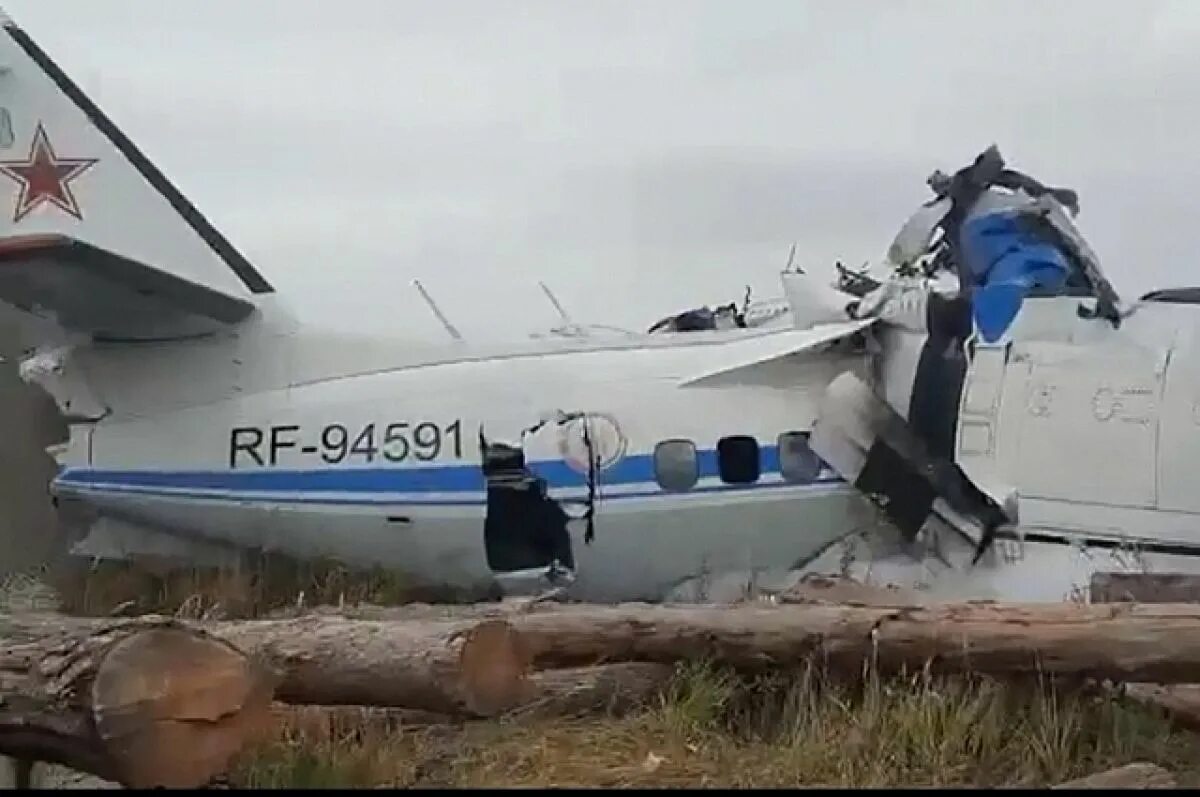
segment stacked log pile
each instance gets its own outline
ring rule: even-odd
[[[1200,604],[1014,604],[894,605],[875,599],[856,603],[806,602],[723,606],[590,606],[549,604],[462,619],[416,618],[384,611],[369,619],[326,614],[251,621],[187,622],[158,617],[97,621],[46,614],[0,615],[0,753],[25,761],[55,762],[133,787],[201,785],[225,770],[234,755],[270,726],[282,703],[291,706],[374,706],[385,715],[464,718],[572,713],[637,704],[666,684],[677,662],[702,659],[750,672],[793,667],[814,659],[835,670],[859,674],[867,661],[883,671],[923,668],[1017,677],[1038,673],[1156,684],[1188,683],[1200,672]]]

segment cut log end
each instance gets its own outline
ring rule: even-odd
[[[26,760],[60,764],[135,788],[200,786],[226,769],[235,755],[257,734],[268,730],[276,674],[222,639],[166,621],[142,619],[125,624],[106,625],[42,649],[42,656],[31,656],[22,678],[11,681],[0,699],[0,753]]]
[[[477,624],[465,631],[458,662],[459,676],[467,710],[480,716],[494,716],[514,707],[530,697],[532,687],[528,678],[532,656],[520,634],[505,620],[489,620]]]
[[[124,784],[133,787],[184,787],[202,784],[223,770],[248,740],[270,728],[270,708],[276,675],[223,640],[189,630],[171,627],[140,632],[116,644],[103,659],[92,686],[91,708],[96,730]]]

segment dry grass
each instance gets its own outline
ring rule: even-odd
[[[388,606],[416,601],[454,603],[471,598],[445,590],[433,592],[415,587],[393,572],[380,568],[368,570],[354,569],[333,561],[301,561],[275,554],[247,555],[239,568],[161,567],[150,561],[104,561],[92,568],[77,564],[57,570],[48,577],[59,598],[59,610],[69,614],[87,616],[105,616],[117,611],[135,615],[150,612],[188,616],[232,619],[261,617],[302,604],[306,607],[366,604]]]
[[[824,683],[812,669],[751,683],[703,666],[683,667],[662,702],[633,715],[529,723],[481,722],[430,728],[391,728],[342,721],[335,727],[306,723],[282,728],[278,738],[242,757],[231,780],[244,787],[497,786],[554,787],[581,786],[685,786],[774,787],[823,785],[849,787],[910,786],[1043,786],[1134,761],[1151,761],[1179,774],[1189,784],[1196,737],[1172,730],[1164,718],[1106,695],[1060,690],[1043,681],[1014,686],[980,678],[935,678],[926,674],[884,682],[871,676],[859,687]]]
[[[242,787],[551,786],[707,786],[754,787],[1043,786],[1134,761],[1152,761],[1176,773],[1182,786],[1200,785],[1193,761],[1197,736],[1173,729],[1162,716],[1109,694],[1057,687],[1039,680],[1017,685],[978,677],[942,678],[923,673],[904,679],[881,680],[870,673],[856,686],[828,682],[813,668],[751,682],[697,663],[683,667],[663,700],[632,715],[565,720],[474,722],[456,726],[400,727],[343,717],[333,724],[308,720],[284,724],[273,739],[242,756],[230,778]],[[302,592],[305,605],[399,604],[415,600],[455,602],[458,596],[422,596],[386,571],[356,572],[332,563],[303,564],[266,556],[235,573],[196,569],[161,573],[143,564],[110,564],[55,580],[64,611],[100,616],[131,602],[129,610],[255,618],[296,604]]]

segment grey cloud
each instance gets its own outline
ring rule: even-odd
[[[1193,261],[1200,235],[1193,219],[1200,158],[1192,143],[1200,97],[1200,5],[1188,0],[1013,0],[828,0],[687,0],[562,2],[558,0],[270,0],[148,4],[140,0],[4,0],[7,8],[288,295],[305,317],[324,324],[439,334],[408,282],[421,277],[462,327],[513,335],[554,322],[534,282],[544,277],[579,314],[639,327],[680,305],[727,299],[747,283],[769,293],[793,240],[804,263],[876,259],[907,214],[925,197],[924,176],[934,168],[953,169],[994,141],[1018,168],[1082,191],[1082,224],[1121,288],[1130,293],[1173,282],[1200,283]]]

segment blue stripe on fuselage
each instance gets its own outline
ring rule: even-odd
[[[315,470],[270,469],[188,470],[168,471],[67,468],[54,480],[62,487],[94,487],[108,486],[130,488],[229,492],[234,493],[432,493],[483,492],[486,485],[480,466],[473,464],[412,467],[373,467],[357,468],[337,467]],[[627,456],[597,476],[600,486],[613,486],[655,483],[653,454],[636,454]],[[530,469],[543,478],[550,489],[579,487],[586,484],[585,476],[558,459],[530,463]],[[719,476],[716,450],[697,451],[699,479]],[[777,474],[779,470],[778,450],[774,445],[761,448],[761,469],[764,474]]]

